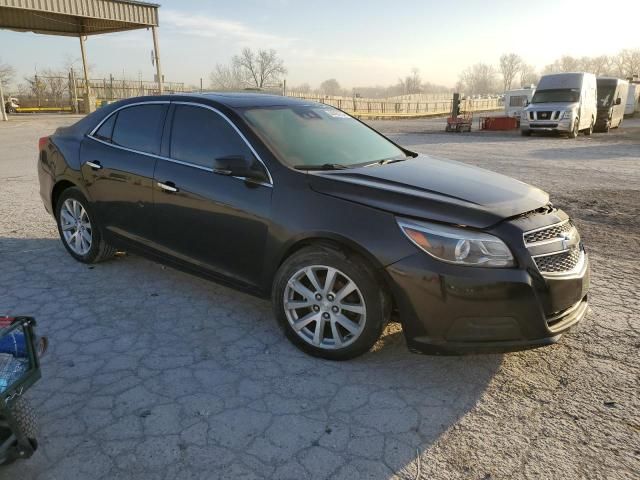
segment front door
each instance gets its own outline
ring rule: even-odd
[[[81,167],[85,184],[100,224],[108,235],[113,234],[145,243],[151,238],[153,223],[153,174],[160,149],[162,129],[168,108],[168,102],[130,106],[122,109],[113,114],[91,135],[83,141],[81,156],[83,163]]]
[[[176,104],[171,113],[170,140],[167,160],[159,160],[155,170],[154,186],[156,190],[154,211],[156,239],[161,249],[177,258],[224,276],[230,280],[251,286],[259,284],[262,271],[271,205],[272,186],[269,182],[259,183],[213,173],[213,159],[230,156],[256,157],[252,150],[226,117],[210,108],[194,105]]]

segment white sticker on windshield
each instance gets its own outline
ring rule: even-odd
[[[325,109],[324,112],[328,115],[334,118],[351,118],[347,114],[341,111],[332,109]]]

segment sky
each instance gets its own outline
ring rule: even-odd
[[[430,0],[326,0],[319,2],[284,0],[160,0],[160,51],[165,80],[197,85],[202,77],[205,87],[215,63],[225,63],[244,47],[276,49],[288,69],[287,82],[290,86],[308,82],[313,88],[328,78],[336,78],[345,88],[392,84],[418,67],[423,80],[452,87],[463,69],[477,62],[497,64],[501,53],[516,52],[536,68],[542,68],[562,55],[589,56],[615,53],[623,48],[640,48],[640,0],[620,0],[611,3],[589,0],[483,0],[434,1]],[[155,70],[151,63],[152,37],[150,31],[140,30],[89,37],[86,44],[92,79],[109,76],[152,80]],[[78,38],[48,36],[0,30],[0,63],[8,63],[17,70],[18,79],[47,68],[60,69],[70,60],[79,62],[80,51]]]

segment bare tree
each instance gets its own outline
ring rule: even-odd
[[[603,55],[595,57],[586,57],[583,62],[584,69],[585,71],[593,73],[598,76],[611,74],[612,66],[612,62],[611,58],[606,55]]]
[[[307,83],[302,83],[302,84],[295,86],[292,87],[288,90],[301,94],[307,94],[311,92],[311,86]]]
[[[419,73],[419,69],[414,68],[409,76],[408,74],[404,79],[399,79],[399,84],[402,94],[411,94],[420,93],[422,90],[422,81],[421,77]]]
[[[634,75],[640,75],[640,49],[624,49],[614,57],[613,64],[615,73],[622,78],[631,77]]]
[[[0,60],[0,80],[3,86],[7,86],[13,79],[15,75],[15,70],[11,65],[3,63],[2,64]]]
[[[341,91],[341,87],[338,81],[334,78],[323,81],[320,85],[320,90],[322,94],[326,95],[335,96],[340,95]]]
[[[518,55],[514,53],[510,53],[508,54],[503,54],[500,58],[499,68],[503,78],[503,83],[504,91],[511,90],[512,84],[521,68],[523,63],[522,58]]]
[[[553,63],[546,66],[543,73],[553,73],[574,72],[578,72],[583,70],[583,63],[581,60],[571,56],[565,55],[558,59]]]
[[[497,88],[495,84],[495,79],[496,73],[494,67],[490,65],[481,63],[478,63],[466,69],[460,76],[460,82],[462,83],[469,94],[486,94],[495,92]]]
[[[229,65],[217,64],[210,75],[210,81],[212,89],[231,90],[235,90],[240,89],[247,85],[247,80],[241,69],[240,69],[233,63]]]
[[[522,62],[519,73],[520,77],[520,87],[527,87],[531,85],[536,85],[539,80],[539,76],[535,68],[531,65]]]
[[[238,69],[250,85],[259,88],[264,88],[268,86],[279,85],[283,76],[287,73],[283,60],[279,58],[276,51],[272,49],[268,50],[261,49],[256,52],[248,48],[244,48],[240,54],[233,57],[232,63],[234,67]]]

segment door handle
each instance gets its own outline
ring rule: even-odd
[[[98,170],[103,168],[99,161],[88,161],[84,163],[94,170]]]
[[[157,186],[161,188],[164,191],[172,193],[178,192],[180,190],[171,182],[167,182],[165,183],[161,182],[157,182]]]

